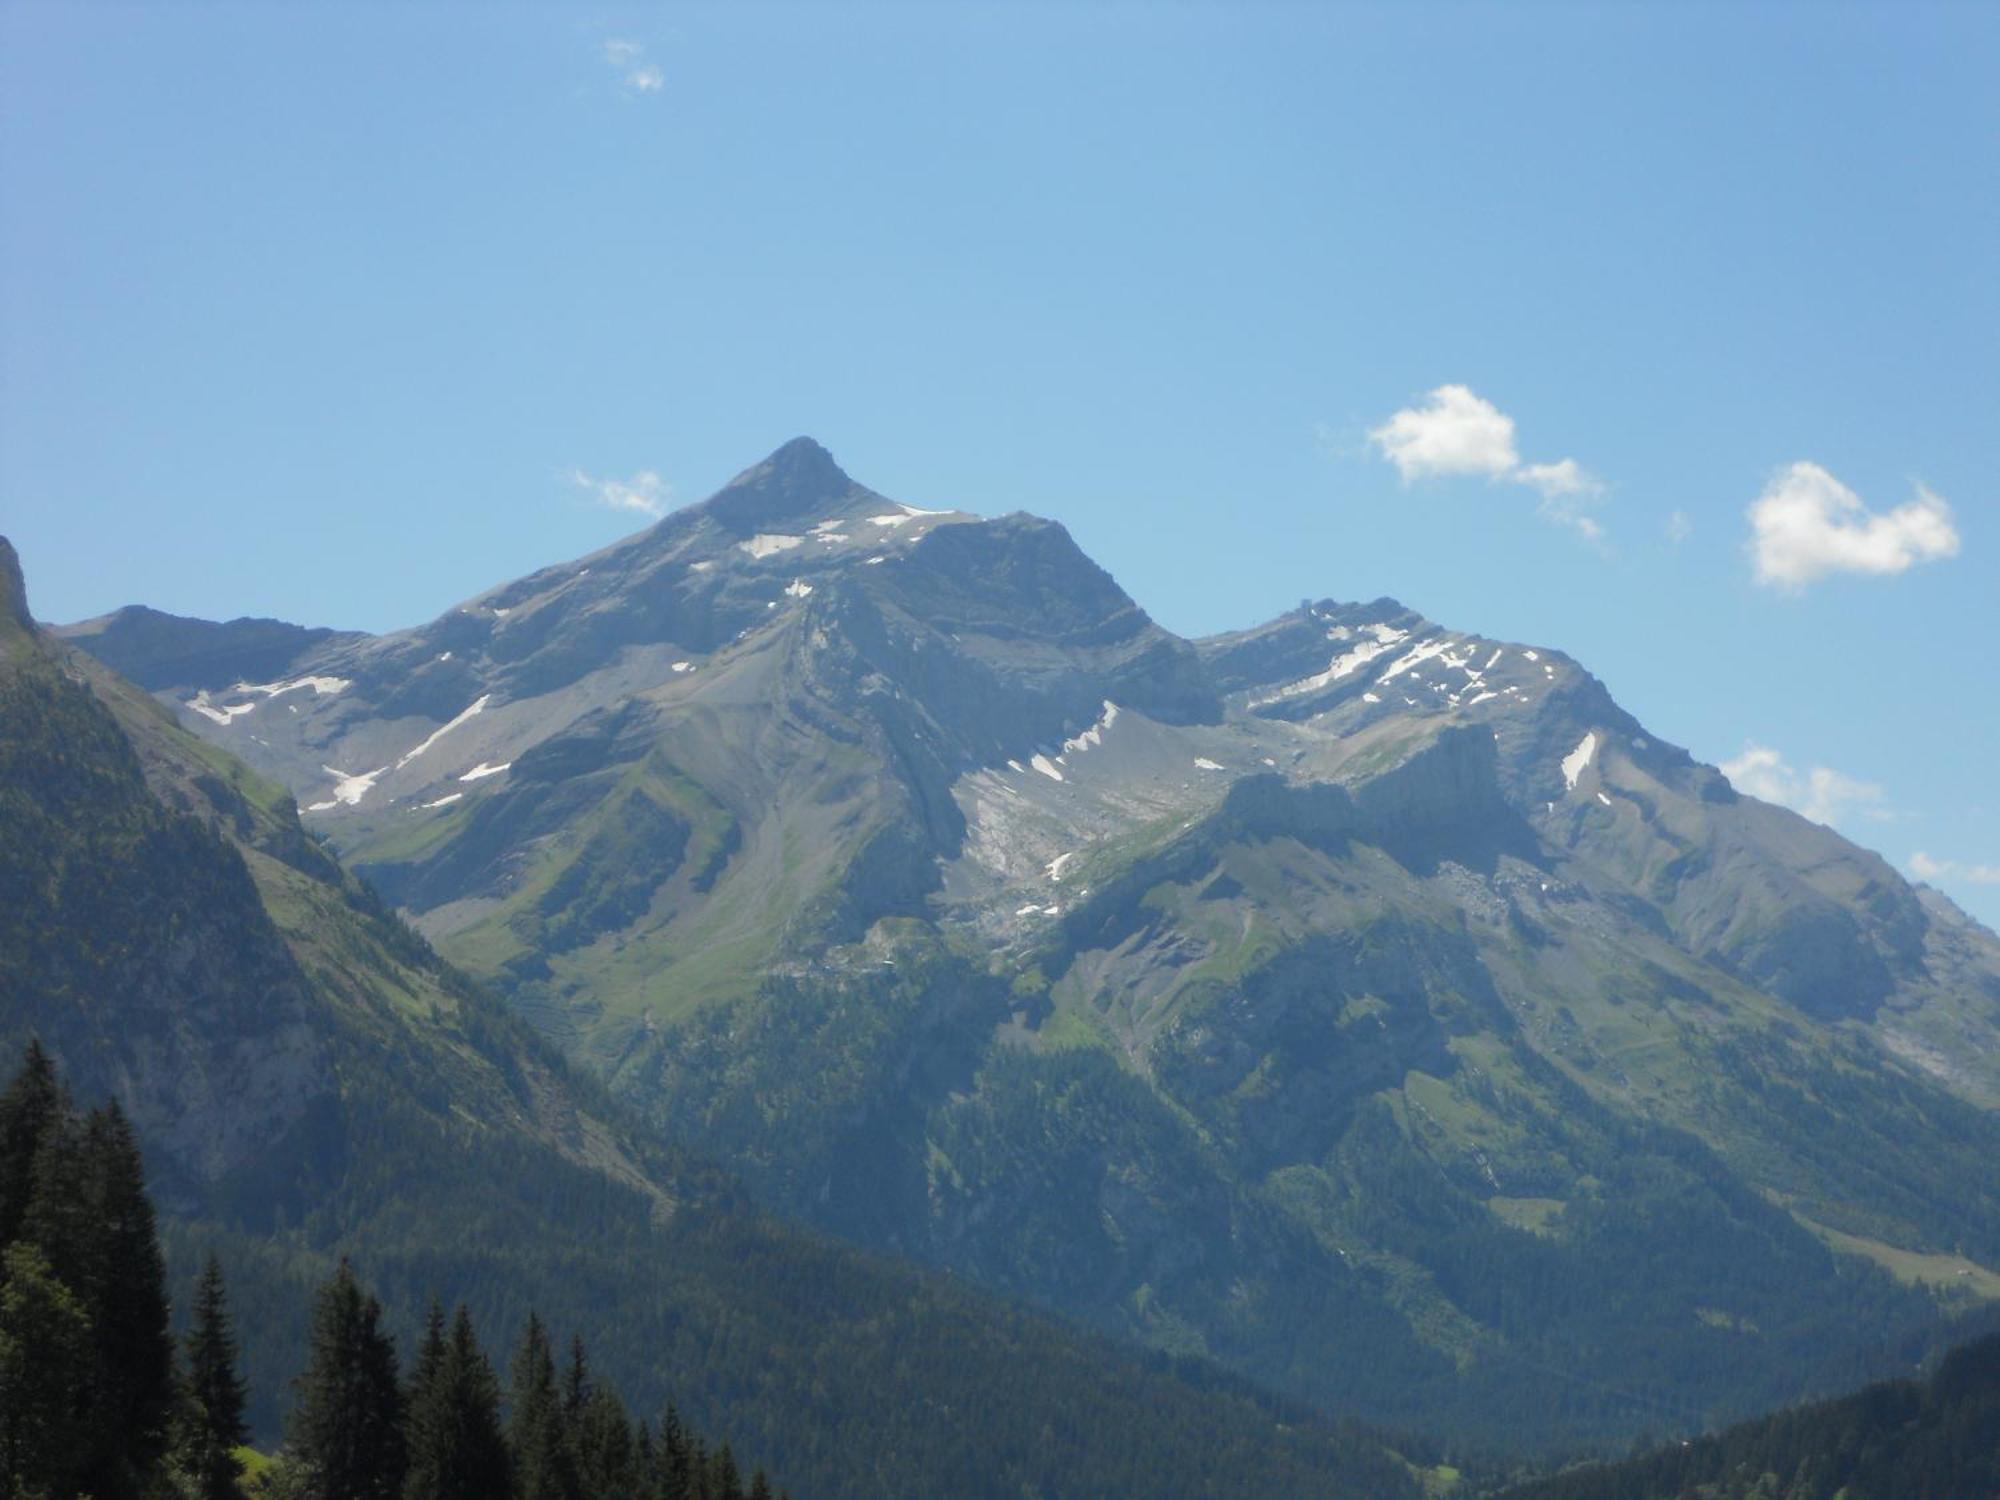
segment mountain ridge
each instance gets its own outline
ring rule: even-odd
[[[1884,861],[1788,811],[1757,802],[1635,720],[1569,654],[1444,628],[1393,601],[1309,603],[1252,629],[1189,642],[1163,630],[1052,521],[917,510],[855,485],[818,446],[795,444],[630,540],[494,589],[415,631],[307,651],[264,691],[162,690],[184,723],[293,785],[317,826],[429,935],[664,1131],[719,1151],[780,1209],[1166,1348],[1205,1352],[1304,1398],[1400,1423],[1448,1412],[1503,1442],[1621,1441],[1663,1409],[1724,1417],[1878,1373],[1883,1353],[2000,1266],[2000,1198],[1977,1164],[2000,1145],[2000,940],[1917,893]],[[1702,1226],[1702,1253],[1664,1261],[1641,1230],[1670,1212]],[[1352,1335],[1385,1378],[1374,1389],[1328,1352]],[[1637,1337],[1657,1350],[1636,1390],[1612,1368]],[[1595,1316],[1566,1300],[1563,1283],[1598,1288]],[[1060,1173],[1038,1171],[1032,1142],[1053,1143]]]

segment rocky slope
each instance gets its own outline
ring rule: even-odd
[[[1859,1379],[1898,1358],[1935,1315],[1999,1291],[2000,941],[1838,834],[1750,798],[1639,724],[1568,654],[1444,629],[1395,603],[1309,605],[1253,630],[1193,643],[1164,632],[1051,522],[914,508],[872,494],[800,439],[701,503],[598,555],[503,586],[411,632],[309,642],[277,671],[152,682],[185,724],[292,786],[318,828],[453,959],[490,981],[663,1130],[722,1150],[775,1205],[1172,1349],[1206,1352],[1314,1400],[1531,1443],[1609,1439],[1712,1419]]]

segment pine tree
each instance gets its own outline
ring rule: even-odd
[[[710,1485],[716,1500],[744,1500],[740,1472],[730,1446],[725,1440],[710,1461]]]
[[[579,1500],[565,1436],[563,1412],[547,1330],[537,1315],[531,1312],[512,1366],[511,1411],[507,1434],[514,1462],[515,1494],[519,1500]]]
[[[189,1492],[199,1500],[240,1500],[242,1467],[234,1451],[249,1440],[244,1415],[246,1390],[236,1371],[238,1347],[227,1305],[219,1260],[211,1252],[197,1286],[190,1329],[185,1343],[187,1402],[177,1460]]]
[[[95,1353],[83,1303],[55,1277],[39,1248],[19,1243],[0,1251],[0,1493],[9,1496],[71,1496],[80,1493],[88,1461],[95,1453],[90,1410],[95,1374]]]
[[[469,1311],[462,1305],[457,1309],[448,1341],[444,1335],[442,1309],[434,1300],[409,1404],[409,1471],[404,1493],[407,1500],[494,1500],[510,1493],[510,1461],[500,1421],[498,1380],[477,1341]]]
[[[570,1430],[579,1494],[590,1498],[631,1495],[642,1482],[631,1426],[623,1405],[613,1390],[601,1384],[592,1389]]]
[[[288,1448],[301,1480],[304,1500],[390,1500],[401,1492],[406,1460],[393,1342],[381,1328],[381,1305],[363,1292],[345,1260],[317,1296],[312,1319],[309,1366],[299,1383]]]
[[[137,1496],[150,1487],[166,1452],[175,1405],[174,1358],[164,1268],[136,1141],[123,1111],[114,1101],[90,1113],[81,1132],[48,1131],[38,1154],[35,1186],[28,1213],[30,1235],[42,1246],[56,1275],[78,1295],[90,1324],[96,1361],[92,1405],[93,1449],[85,1473],[85,1488],[99,1500]]]
[[[676,1407],[670,1402],[664,1409],[657,1446],[657,1492],[661,1500],[695,1500],[699,1466],[690,1437],[681,1421]]]
[[[570,1350],[570,1359],[563,1383],[563,1407],[566,1423],[573,1427],[581,1418],[588,1404],[592,1390],[582,1335],[573,1335]]]
[[[0,1249],[20,1239],[33,1192],[35,1161],[50,1127],[67,1117],[68,1107],[52,1063],[38,1039],[28,1041],[21,1068],[0,1098]]]

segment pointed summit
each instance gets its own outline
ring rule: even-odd
[[[809,437],[800,436],[784,444],[763,461],[740,473],[705,503],[708,513],[728,530],[748,535],[781,521],[819,510],[852,494],[859,486],[839,467],[828,450]]]
[[[27,605],[24,579],[17,553],[8,539],[0,535],[0,619],[32,632],[35,626]]]

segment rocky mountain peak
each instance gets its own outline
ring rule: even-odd
[[[811,437],[801,436],[788,441],[762,461],[743,471],[701,506],[704,511],[728,531],[746,535],[763,531],[782,521],[816,513],[849,497],[860,488],[838,465],[829,451]]]

